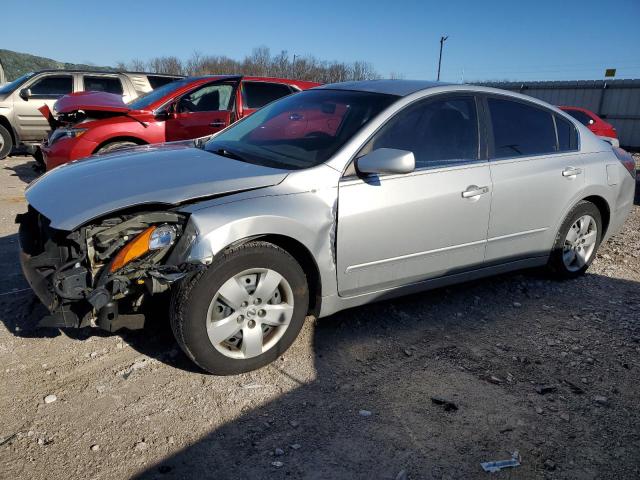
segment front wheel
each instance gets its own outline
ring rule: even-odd
[[[568,214],[558,232],[554,246],[548,265],[551,272],[559,278],[574,278],[584,274],[594,259],[602,238],[602,223],[600,211],[593,203],[586,201],[581,201]]]
[[[0,125],[0,160],[4,159],[10,154],[13,147],[13,140],[9,131],[2,125]]]
[[[205,270],[184,281],[173,294],[171,308],[171,323],[174,334],[181,347],[194,362],[204,369],[214,374],[225,375],[237,374],[257,369],[273,361],[286,351],[298,335],[308,311],[309,295],[306,277],[300,266],[290,254],[275,245],[265,242],[250,242],[230,249],[222,254]]]
[[[123,149],[137,146],[140,144],[130,141],[115,141],[102,146],[94,153],[100,154],[104,154]]]

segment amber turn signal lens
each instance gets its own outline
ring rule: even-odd
[[[156,227],[152,226],[142,232],[120,250],[114,259],[110,267],[110,272],[112,273],[118,270],[130,262],[140,257],[149,251],[149,240]]]

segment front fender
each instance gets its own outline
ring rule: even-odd
[[[216,205],[193,211],[182,238],[167,262],[175,265],[188,264],[210,264],[214,258],[229,246],[243,240],[260,236],[279,235],[291,238],[302,244],[314,258],[319,269],[323,296],[336,293],[335,245],[337,192],[335,188],[317,191],[286,195],[257,197]]]

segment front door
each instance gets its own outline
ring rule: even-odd
[[[492,187],[488,163],[479,153],[479,123],[474,96],[444,96],[409,106],[394,117],[366,144],[359,156],[382,147],[413,151],[416,161],[416,170],[410,174],[363,177],[357,174],[345,176],[339,186],[337,244],[338,286],[340,296],[348,296],[395,287],[481,266],[484,260]]]
[[[21,141],[41,141],[46,137],[50,127],[47,120],[38,109],[46,104],[52,112],[55,102],[62,96],[73,92],[73,76],[69,74],[50,74],[41,76],[24,85],[20,90],[27,87],[31,92],[31,96],[27,98],[20,97],[19,92],[15,92],[14,107],[16,117],[16,129]]]
[[[225,81],[212,83],[201,86],[182,96],[176,103],[175,117],[167,120],[165,125],[166,141],[184,140],[197,138],[212,134],[226,127],[232,122],[236,91],[238,82]]]

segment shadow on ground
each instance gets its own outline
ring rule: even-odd
[[[248,411],[136,476],[140,479],[189,478],[389,478],[447,478],[473,478],[486,475],[479,466],[482,461],[505,459],[516,449],[523,457],[522,467],[501,473],[501,478],[628,478],[640,473],[640,420],[635,414],[640,382],[637,348],[640,335],[637,283],[593,274],[565,283],[552,282],[536,272],[511,274],[353,309],[319,321],[314,328],[313,348],[316,379],[264,405]],[[176,348],[167,323],[166,306],[160,306],[154,317],[159,323],[142,331],[121,333],[122,338],[140,352],[186,371],[197,371],[183,354],[168,358],[166,352]],[[10,331],[21,337],[46,337],[61,332],[35,328],[43,310],[30,292],[26,291],[0,297],[1,320]],[[17,269],[17,261],[7,253],[16,241],[15,235],[0,239],[0,265],[11,276]],[[448,411],[432,402],[433,395],[455,402],[459,410]],[[2,292],[26,286],[15,279],[2,279]],[[545,396],[535,392],[537,384],[551,384],[556,389]],[[95,330],[65,331],[66,335],[109,335]],[[595,394],[608,397],[608,406],[593,403]],[[598,360],[588,364],[585,348]],[[276,362],[267,368],[287,372]]]
[[[14,172],[11,176],[16,176],[22,181],[26,183],[30,183],[41,174],[35,170],[35,161],[30,157],[25,156],[24,162],[16,165],[10,166],[4,165],[5,170],[10,170]]]

